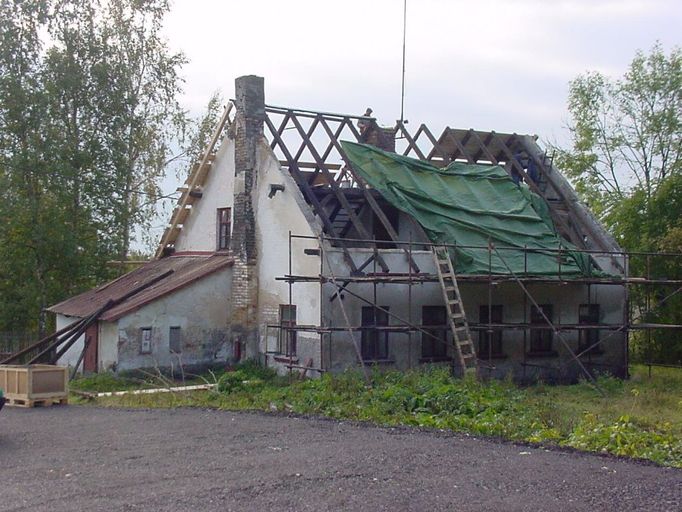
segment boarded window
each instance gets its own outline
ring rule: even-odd
[[[448,329],[446,308],[443,306],[422,306],[422,329],[427,332],[421,332],[421,357],[424,359],[432,359],[445,358],[447,354],[447,333]]]
[[[388,326],[388,314],[384,311],[371,307],[362,307],[362,316],[361,353],[364,360],[384,360],[388,358],[388,332],[379,328]],[[388,310],[388,306],[382,306],[383,310]]]
[[[217,251],[229,249],[231,226],[231,208],[217,208]]]
[[[279,305],[280,325],[280,332],[278,342],[278,352],[285,355],[290,356],[296,355],[297,349],[297,332],[291,328],[297,325],[296,315],[297,317],[296,305]]]
[[[544,317],[545,315],[549,321],[553,321],[553,306],[550,304],[542,304],[539,309],[534,306],[531,307],[530,322],[531,326],[530,337],[530,352],[533,354],[550,354],[554,351],[552,345],[553,339],[553,333]],[[547,326],[541,328],[536,326]]]
[[[169,346],[170,352],[178,354],[182,353],[182,334],[181,327],[177,326],[173,326],[169,328]]]
[[[503,355],[502,344],[502,328],[491,328],[485,327],[485,324],[503,324],[503,305],[482,305],[479,309],[479,323],[484,330],[479,331],[479,356],[482,358],[488,358]]]
[[[140,354],[150,354],[152,351],[152,327],[145,327],[140,329]]]
[[[587,353],[600,353],[602,348],[598,344],[600,337],[600,333],[599,329],[581,329],[579,332],[580,337],[579,350],[580,352],[587,351]],[[578,322],[582,325],[595,325],[599,324],[600,318],[600,308],[599,304],[581,304],[579,307],[579,317]]]

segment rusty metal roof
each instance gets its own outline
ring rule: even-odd
[[[157,260],[153,260],[126,274],[97,288],[80,294],[48,308],[48,311],[74,317],[87,317],[110,300],[119,300],[132,290],[142,287],[140,291],[103,313],[99,319],[106,321],[113,321],[157,299],[173,292],[232,264],[234,260],[230,255],[213,254],[205,256],[173,256]],[[144,288],[145,283],[151,284]]]

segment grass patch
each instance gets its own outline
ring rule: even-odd
[[[547,443],[652,460],[661,464],[682,468],[682,372],[668,369],[656,369],[652,378],[648,378],[643,367],[634,369],[632,379],[625,381],[604,377],[599,379],[599,385],[607,391],[605,398],[586,383],[569,386],[537,385],[522,389],[508,381],[479,382],[472,379],[453,379],[443,368],[430,368],[406,372],[374,373],[371,386],[367,386],[361,374],[354,372],[291,383],[267,369],[248,363],[237,367],[235,371],[210,376],[218,385],[214,391],[109,397],[98,399],[97,403],[105,406],[150,407],[196,406],[235,410],[276,410],[372,422],[383,425],[412,425],[501,437],[512,440]]]

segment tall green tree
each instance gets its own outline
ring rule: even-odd
[[[163,19],[168,10],[167,0],[0,0],[0,123],[0,215],[8,221],[0,226],[0,330],[34,328],[41,309],[108,277],[107,259],[124,259],[129,251],[135,226],[150,220],[172,143],[185,118],[177,100],[181,87],[180,69],[185,60],[181,54],[171,52],[161,35]]]
[[[629,251],[682,252],[682,53],[678,47],[667,53],[657,44],[647,54],[638,51],[624,76],[614,80],[595,72],[586,73],[570,83],[568,109],[571,116],[569,127],[572,139],[571,146],[558,152],[558,162],[575,184],[577,190],[615,236],[623,248]],[[652,291],[640,289],[631,296],[641,320],[682,324],[682,297],[665,298],[673,289],[661,289],[652,296]],[[630,258],[631,271],[640,275],[648,274],[654,278],[682,279],[682,259],[640,256]],[[656,332],[653,342],[655,346],[639,347],[647,353],[643,356],[682,363],[682,340],[677,331]],[[664,304],[645,316],[645,311],[664,298]]]
[[[570,148],[559,151],[560,163],[576,185],[578,190],[607,224],[616,224],[618,216],[617,211],[623,200],[632,197],[637,191],[645,194],[645,207],[668,177],[681,173],[682,165],[682,52],[676,47],[667,56],[660,46],[656,44],[648,54],[638,52],[623,77],[614,80],[600,73],[590,72],[578,77],[570,83],[568,105],[571,120],[568,127],[573,141]]]

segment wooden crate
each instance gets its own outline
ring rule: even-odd
[[[60,366],[36,364],[37,365],[0,365],[0,386],[4,391],[7,405],[24,407],[45,406],[56,404],[66,404],[68,400],[68,368]]]

